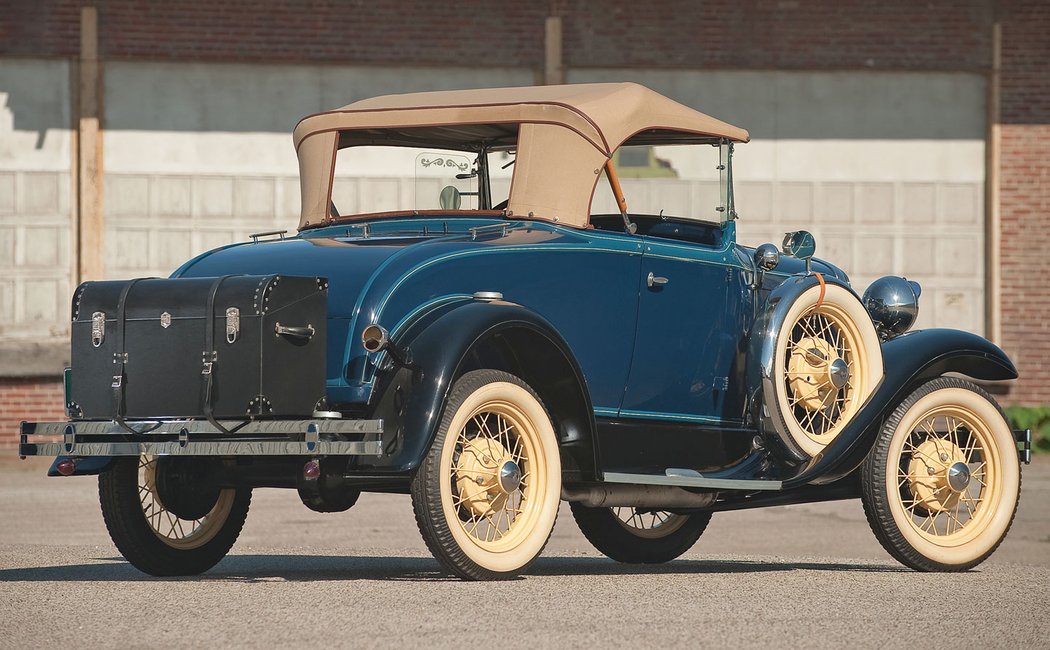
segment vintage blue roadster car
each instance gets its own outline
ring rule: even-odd
[[[635,84],[591,84],[411,94],[374,98],[304,118],[293,131],[301,178],[302,212],[296,237],[270,232],[197,256],[168,278],[86,283],[73,296],[72,367],[67,376],[68,422],[23,423],[20,454],[56,456],[51,475],[98,474],[103,517],[118,549],[135,567],[154,575],[189,575],[210,569],[230,550],[244,523],[253,487],[295,488],[308,508],[323,512],[346,511],[364,491],[410,493],[420,532],[443,568],[465,579],[498,579],[524,572],[545,547],[563,499],[593,546],[618,562],[668,562],[691,548],[716,511],[859,497],[878,540],[894,558],[917,570],[964,571],[987,559],[1008,532],[1018,502],[1021,464],[1029,453],[1025,432],[1013,432],[990,395],[964,377],[998,382],[1018,376],[1003,351],[977,335],[942,328],[913,332],[920,287],[900,277],[883,277],[859,297],[843,271],[816,258],[810,233],[789,233],[781,246],[742,247],[736,241],[732,154],[749,134]]]

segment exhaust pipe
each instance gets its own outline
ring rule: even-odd
[[[694,492],[675,486],[612,484],[596,486],[576,487],[563,487],[561,498],[566,501],[577,502],[589,507],[628,507],[666,509],[683,508],[705,508],[713,505],[717,497],[717,492]]]

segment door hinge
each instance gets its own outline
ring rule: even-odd
[[[713,389],[721,391],[727,391],[729,387],[729,377],[715,377],[713,383]]]
[[[726,281],[727,285],[732,283],[733,275],[733,269],[727,267],[726,272]]]

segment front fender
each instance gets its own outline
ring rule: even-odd
[[[1018,375],[1015,366],[1002,350],[982,337],[963,331],[947,329],[930,329],[912,332],[885,342],[882,346],[885,373],[884,380],[854,418],[822,453],[799,467],[796,475],[784,481],[784,489],[810,484],[826,484],[843,477],[858,468],[870,450],[885,418],[921,383],[949,372],[959,373],[978,380],[997,381],[1015,379]]]
[[[379,394],[374,416],[385,420],[384,455],[374,468],[397,473],[411,472],[420,464],[435,437],[452,384],[461,374],[476,367],[488,367],[476,352],[482,344],[501,334],[527,332],[549,342],[548,352],[557,356],[570,377],[558,389],[575,403],[574,416],[560,419],[559,438],[563,445],[581,441],[590,442],[594,428],[593,411],[583,375],[566,342],[546,319],[521,305],[500,301],[486,302],[459,303],[409,329],[395,344],[407,351],[413,367],[384,372],[384,381],[377,386]],[[548,400],[544,400],[550,411],[563,410]],[[542,395],[544,386],[532,385]],[[592,460],[578,465],[593,465]]]

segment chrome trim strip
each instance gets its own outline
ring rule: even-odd
[[[352,433],[379,434],[383,432],[383,419],[349,420],[317,419],[313,420],[257,420],[246,423],[236,420],[220,420],[219,424],[240,436],[274,434],[304,434],[311,430],[321,434],[347,434]],[[74,421],[70,422],[27,422],[22,425],[21,433],[32,435],[65,435],[69,433],[85,435],[127,434],[127,430],[111,421]],[[190,435],[199,434],[219,434],[224,433],[205,420],[177,420],[160,422],[145,420],[127,420],[127,425],[138,430],[148,430],[149,435],[186,433]]]
[[[269,441],[143,442],[74,442],[70,445],[66,443],[25,443],[19,446],[21,455],[53,456],[67,455],[77,457],[104,456],[174,455],[189,456],[312,456],[335,455],[378,456],[382,454],[382,442],[377,440],[352,442],[319,440],[311,442]]]
[[[610,483],[638,484],[643,485],[665,485],[687,487],[710,488],[732,490],[770,490],[777,491],[782,489],[782,481],[727,479],[706,478],[701,476],[673,476],[646,474],[638,474],[611,472],[604,472],[604,481]]]

